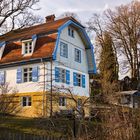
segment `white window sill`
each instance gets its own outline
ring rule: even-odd
[[[28,53],[30,54],[23,54],[23,57],[31,56],[33,53]]]

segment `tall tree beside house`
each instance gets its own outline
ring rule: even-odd
[[[106,26],[107,24],[105,20],[103,20],[101,16],[96,14],[94,14],[91,20],[87,23],[89,32],[90,31],[94,31],[96,34],[95,44],[95,49],[97,49],[96,53],[96,57],[101,59],[97,60],[99,61],[98,68],[101,74],[100,77],[102,78],[106,78],[103,80],[107,81],[112,82],[115,80],[118,80],[118,65],[117,52],[114,43],[114,41],[111,36],[109,31],[108,31]]]
[[[101,45],[102,46],[101,51],[100,59],[99,68],[101,77],[105,82],[109,82],[111,83],[116,80],[118,80],[118,74],[116,62],[116,58],[112,45],[113,47],[113,45],[112,39],[109,33],[107,32],[105,32],[104,35],[103,41]]]
[[[113,82],[118,80],[118,61],[116,48],[114,47],[114,43],[111,36],[110,35],[109,31],[107,31],[106,25],[106,21],[100,16],[102,15],[94,14],[93,16],[87,24],[88,26],[88,30],[92,32],[93,30],[96,34],[95,47],[95,53],[97,58],[101,58],[99,59],[97,59],[97,68],[99,69],[100,73],[99,80],[98,78],[98,83],[100,86],[98,91],[100,92],[98,93],[103,93],[102,96],[103,94],[102,98],[98,96],[101,103],[102,102],[103,104],[103,101],[107,102],[111,100],[106,98],[109,98],[108,94],[110,94],[114,93],[114,88],[116,84],[116,82]],[[95,95],[95,90],[91,91],[94,92],[93,94]],[[94,85],[92,85],[93,87],[94,90]],[[94,99],[97,100],[99,99]],[[105,96],[106,95],[108,96]]]
[[[132,1],[131,3],[124,5],[119,6],[114,9],[113,10],[109,9],[105,11],[102,17],[97,16],[94,15],[88,24],[90,26],[88,26],[90,30],[94,30],[99,39],[102,40],[102,34],[104,30],[106,30],[111,33],[110,34],[112,37],[114,45],[114,49],[116,52],[118,56],[124,56],[120,59],[122,60],[123,58],[123,60],[120,64],[122,63],[123,69],[123,74],[129,68],[131,71],[131,78],[134,79],[138,79],[139,75],[139,68],[138,70],[139,65],[139,61],[140,61],[139,57],[140,55],[138,46],[139,44],[140,32],[140,1],[135,0],[137,1]],[[104,21],[102,20],[105,19]],[[125,61],[124,59],[125,57]]]
[[[132,1],[131,3],[126,5],[122,5],[118,7],[117,6],[115,10],[110,10],[112,9],[107,10],[105,14],[107,18],[108,22],[107,28],[113,37],[114,42],[116,47],[120,49],[122,54],[124,54],[130,67],[131,71],[131,77],[134,78],[138,78],[139,74],[138,66],[139,64],[139,54],[138,47],[139,41],[140,15],[140,2],[138,1]]]
[[[40,8],[35,7],[39,0],[1,0],[0,3],[0,34],[3,34],[10,31],[14,29],[26,27],[33,25],[33,24],[42,22],[42,18],[38,16],[33,14],[32,12],[33,10],[37,10]]]

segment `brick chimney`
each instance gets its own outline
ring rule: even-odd
[[[54,15],[50,15],[45,17],[46,19],[46,23],[50,22],[55,20],[55,15],[53,14]]]

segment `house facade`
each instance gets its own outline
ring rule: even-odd
[[[48,117],[50,110],[50,100],[53,107],[53,112],[58,111],[62,109],[66,109],[70,105],[72,101],[68,100],[69,92],[71,93],[80,100],[84,97],[85,98],[89,97],[90,92],[89,85],[89,74],[96,74],[96,68],[93,51],[93,47],[87,35],[84,27],[77,21],[73,17],[68,17],[56,20],[54,15],[50,16],[46,17],[46,23],[23,29],[13,31],[4,35],[0,37],[0,84],[3,85],[8,84],[9,87],[16,89],[16,101],[19,105],[20,111],[17,113],[18,115],[34,117],[37,116],[41,116],[44,112]],[[60,96],[58,98],[52,101],[48,95],[56,93]],[[9,95],[11,92],[9,90]]]

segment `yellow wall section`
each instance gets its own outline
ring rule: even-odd
[[[31,92],[27,93],[17,93],[14,98],[16,98],[13,100],[17,102],[15,103],[18,104],[17,108],[15,109],[13,113],[19,116],[30,117],[43,117],[43,96],[43,92]],[[59,112],[60,110],[71,109],[77,106],[76,101],[75,103],[73,99],[71,99],[71,95],[65,94],[54,94],[53,97],[52,101],[53,107],[53,113],[55,112]],[[49,93],[45,93],[44,95],[44,99],[47,99],[45,100],[44,101],[44,109],[45,115],[46,117],[50,115],[50,97]],[[31,97],[32,105],[30,106],[22,106],[22,97],[24,97],[25,96],[29,96]],[[65,96],[66,98],[66,106],[62,107],[59,106],[59,97],[61,96]],[[74,96],[75,99],[82,98],[80,99],[85,99],[88,97],[80,96]],[[86,114],[90,111],[86,108],[85,111]]]

